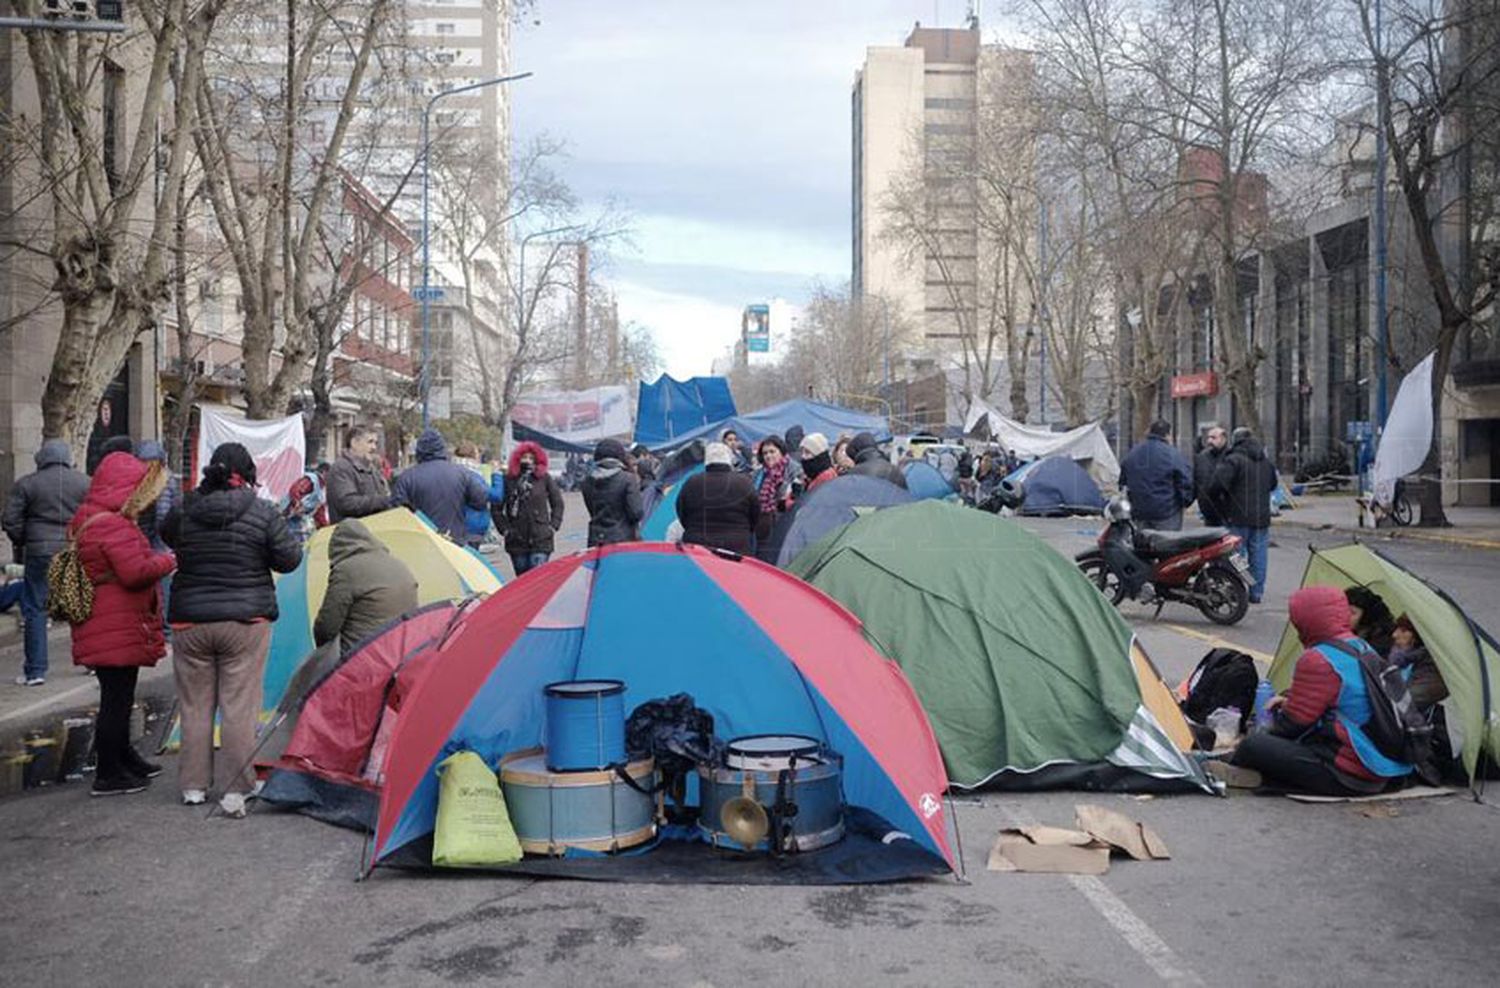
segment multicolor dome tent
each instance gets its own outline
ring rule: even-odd
[[[374,847],[374,863],[417,863],[434,827],[438,793],[436,765],[459,747],[475,751],[493,766],[505,754],[543,741],[543,685],[571,678],[617,678],[627,682],[626,711],[644,701],[685,691],[714,716],[716,734],[725,738],[761,733],[791,733],[817,737],[843,755],[846,802],[877,815],[909,840],[887,840],[941,869],[956,866],[942,801],[947,779],[931,728],[900,669],[870,648],[854,618],[822,594],[770,566],[694,546],[638,543],[590,549],[534,569],[470,611],[431,657],[426,675],[405,702],[389,748]],[[653,618],[661,616],[672,625],[667,635]]]
[[[1500,688],[1500,645],[1444,592],[1372,548],[1359,543],[1326,548],[1312,548],[1301,584],[1342,587],[1365,586],[1379,594],[1394,615],[1407,614],[1436,663],[1451,696],[1443,702],[1452,750],[1459,755],[1472,783],[1480,773],[1480,756],[1485,753],[1492,764],[1500,761],[1500,716],[1496,715],[1495,698]],[[1294,665],[1303,650],[1296,629],[1288,622],[1268,676],[1279,691],[1289,686]]]
[[[501,587],[500,577],[480,555],[443,537],[424,519],[404,509],[393,509],[360,519],[368,529],[411,569],[417,580],[419,604],[460,599],[479,593],[492,593]],[[305,545],[303,561],[296,570],[277,579],[278,619],[274,626],[263,683],[263,707],[270,710],[278,704],[295,670],[313,649],[312,626],[327,589],[329,566],[328,548],[333,525],[315,532]]]
[[[788,569],[851,609],[883,653],[901,664],[930,718],[955,787],[1147,789],[1214,789],[1187,754],[1193,738],[1172,696],[1122,618],[1072,563],[1013,521],[939,501],[922,501],[865,515],[804,552]]]

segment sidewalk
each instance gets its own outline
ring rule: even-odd
[[[1447,507],[1446,513],[1453,527],[1444,529],[1424,529],[1414,525],[1406,528],[1362,528],[1358,526],[1359,511],[1353,495],[1349,493],[1323,495],[1309,495],[1294,499],[1297,505],[1295,509],[1284,509],[1272,525],[1347,532],[1367,539],[1384,537],[1444,543],[1473,548],[1500,549],[1500,508],[1464,507]]]

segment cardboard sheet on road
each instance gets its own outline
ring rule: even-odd
[[[1165,843],[1151,828],[1115,811],[1095,805],[1080,804],[1075,807],[1075,829],[1041,825],[1001,829],[989,855],[986,869],[994,871],[1099,875],[1107,872],[1111,853],[1117,850],[1137,860],[1161,860],[1171,857]]]

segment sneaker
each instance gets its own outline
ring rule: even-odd
[[[182,791],[182,805],[193,806],[206,804],[207,794],[204,790],[198,789],[188,789]]]
[[[23,687],[34,687],[44,685],[46,681],[44,677],[31,676],[27,676],[23,674],[12,680],[15,685]]]
[[[137,793],[145,790],[150,785],[149,781],[138,776],[127,773],[116,778],[110,779],[95,779],[91,789],[91,796],[110,796]]]
[[[161,764],[147,760],[132,750],[126,757],[126,761],[130,770],[135,774],[143,778],[152,779],[162,774],[163,768]]]
[[[244,818],[247,814],[246,799],[245,794],[232,792],[223,794],[218,805],[226,817],[238,819]]]
[[[1203,763],[1202,767],[1207,774],[1221,782],[1228,788],[1245,789],[1257,789],[1262,786],[1263,780],[1261,773],[1252,769],[1219,760],[1210,760]]]

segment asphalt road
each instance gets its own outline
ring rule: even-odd
[[[417,877],[382,871],[359,883],[359,836],[296,816],[261,812],[234,822],[176,805],[170,767],[161,784],[141,796],[92,801],[79,785],[0,801],[0,983],[22,985],[414,984],[679,985],[1127,985],[1164,983],[1243,985],[1482,983],[1500,960],[1500,865],[1492,851],[1500,832],[1500,812],[1462,796],[1392,804],[1308,806],[1279,798],[1186,796],[1148,800],[1055,793],[959,799],[956,809],[969,878],[875,887],[809,888],[641,886],[450,875]],[[985,854],[998,829],[1021,820],[1070,824],[1075,802],[1098,801],[1149,822],[1170,846],[1171,861],[1117,862],[1102,879],[985,872]],[[1306,551],[1308,534],[1282,530],[1273,551],[1269,603],[1226,632],[1184,608],[1127,612],[1168,679],[1184,674],[1217,636],[1265,653],[1274,649]],[[1401,543],[1387,550],[1483,614],[1493,611],[1500,553]],[[1089,541],[1091,522],[1027,523],[1064,552]]]

